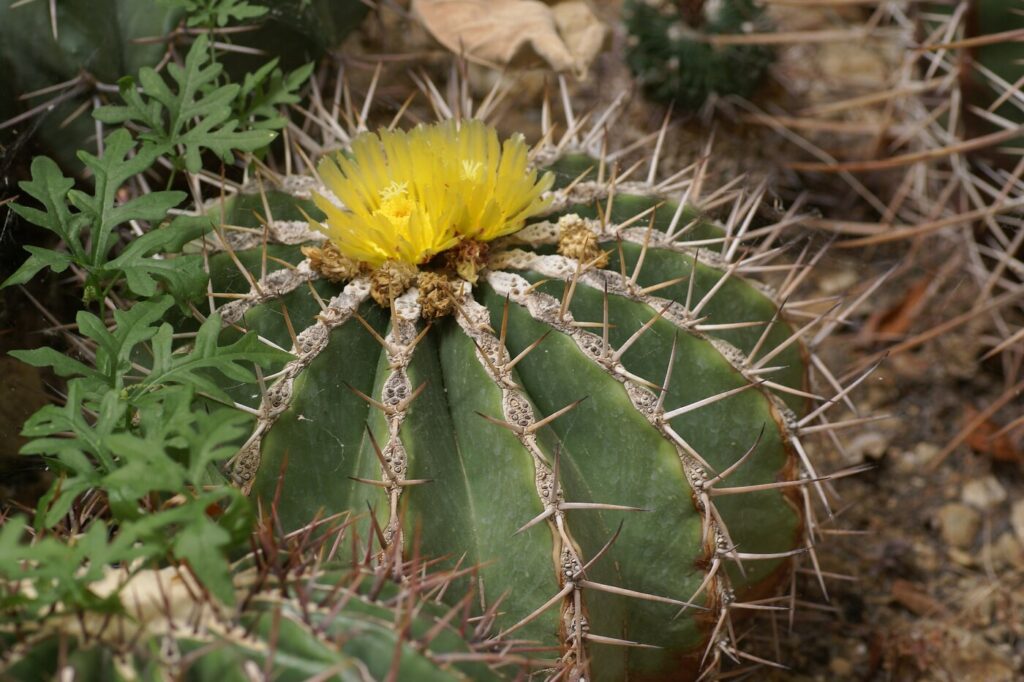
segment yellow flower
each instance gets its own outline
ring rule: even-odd
[[[520,230],[527,218],[546,208],[547,202],[540,195],[552,186],[553,177],[549,172],[538,180],[538,172],[527,168],[528,148],[519,134],[500,143],[496,130],[477,120],[460,122],[450,121],[416,128],[408,132],[383,130],[358,136],[353,140],[350,157],[341,154],[322,160],[318,171],[327,188],[346,206],[343,210],[321,195],[314,195],[314,201],[327,217],[322,223],[312,221],[313,227],[322,231],[343,255],[376,267],[391,259],[417,265],[469,238],[484,242]]]

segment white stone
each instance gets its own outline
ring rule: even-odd
[[[1007,493],[1005,489],[994,476],[989,475],[982,478],[974,479],[966,483],[963,488],[961,497],[964,502],[982,511],[990,511],[1007,500]]]
[[[1018,539],[1024,544],[1024,499],[1014,502],[1010,516],[1011,524]]]
[[[959,503],[950,503],[942,507],[937,514],[937,520],[942,537],[947,544],[960,549],[968,549],[974,544],[981,522],[981,514],[973,508]]]

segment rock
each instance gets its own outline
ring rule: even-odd
[[[956,563],[965,567],[973,567],[976,563],[976,555],[972,553],[951,546],[948,551],[949,558]]]
[[[1018,540],[1024,543],[1024,499],[1014,502],[1011,512],[1010,518],[1012,527],[1016,535]]]
[[[901,452],[896,459],[895,463],[895,468],[901,473],[914,473],[922,471],[941,450],[938,446],[925,442],[919,443],[911,450]]]
[[[890,442],[890,437],[879,431],[866,431],[859,434],[848,442],[846,449],[852,463],[860,463],[864,461],[878,461],[883,457]]]
[[[935,548],[931,542],[915,542],[913,547],[914,551],[914,566],[918,569],[927,573],[931,573],[940,570],[943,560],[943,556]]]
[[[1011,532],[1005,532],[993,542],[982,549],[981,556],[982,564],[991,564],[992,568],[997,571],[1012,568],[1020,569],[1024,567],[1024,547]]]
[[[847,659],[840,657],[836,657],[831,660],[829,666],[832,673],[840,679],[847,679],[851,677],[853,673],[853,665]]]
[[[1005,489],[994,476],[989,475],[981,478],[971,480],[964,484],[961,496],[964,502],[982,511],[990,511],[1007,500],[1007,493]]]
[[[944,505],[938,512],[936,519],[942,538],[947,545],[961,549],[970,548],[974,543],[981,524],[981,514],[973,508],[961,503],[952,503]]]

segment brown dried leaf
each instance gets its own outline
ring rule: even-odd
[[[445,47],[471,61],[496,68],[504,66],[531,67],[546,63],[556,71],[572,71],[582,75],[599,51],[604,41],[606,28],[582,0],[573,0],[550,7],[536,0],[413,0],[412,9],[430,33]]]
[[[585,71],[601,51],[607,35],[607,28],[594,14],[588,4],[582,0],[570,0],[555,5],[551,8],[558,30],[570,52],[582,66],[577,70]]]
[[[891,598],[905,608],[920,616],[940,615],[946,612],[945,606],[927,594],[914,583],[902,579],[898,579],[893,582],[891,589]]]
[[[908,287],[904,296],[897,304],[887,310],[879,311],[871,315],[865,326],[865,334],[886,338],[896,338],[904,336],[907,332],[927,301],[927,295],[931,282],[931,278],[921,278]]]
[[[987,455],[995,460],[1005,462],[1024,462],[1024,454],[1008,432],[999,433],[1000,427],[990,419],[985,419],[972,430],[965,440],[966,444],[977,453]],[[979,416],[979,412],[968,406],[964,412],[965,421],[969,424]]]

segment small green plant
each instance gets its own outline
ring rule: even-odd
[[[216,371],[235,381],[255,383],[251,363],[267,366],[288,354],[265,346],[250,334],[229,345],[218,344],[221,322],[217,315],[209,317],[188,346],[174,350],[171,325],[161,320],[174,303],[168,296],[135,303],[129,311],[115,312],[112,331],[94,314],[81,310],[76,320],[86,347],[96,349],[90,366],[49,348],[11,353],[33,366],[51,367],[57,375],[68,378],[66,403],[43,408],[26,423],[23,434],[32,439],[22,452],[46,457],[60,479],[40,501],[36,524],[37,534],[61,524],[79,496],[93,490],[103,491],[109,521],[118,527],[110,544],[105,522],[95,523],[73,547],[84,551],[76,560],[55,561],[60,546],[52,538],[29,548],[26,554],[6,551],[0,573],[15,576],[19,562],[29,562],[45,575],[52,571],[54,593],[29,602],[34,610],[60,603],[66,608],[89,608],[91,598],[74,576],[85,565],[95,580],[109,564],[174,557],[185,561],[213,594],[230,603],[226,551],[245,539],[248,504],[230,487],[224,485],[216,467],[234,452],[231,445],[246,429],[245,415],[229,407],[216,407],[216,402],[234,404],[209,374]],[[19,523],[7,523],[2,533],[8,547],[20,534]],[[215,403],[205,410],[194,407],[200,394]],[[219,509],[220,524],[208,516],[211,508]],[[39,616],[15,611],[14,619]]]
[[[129,78],[122,83],[128,105],[103,110],[98,115],[132,123],[107,134],[98,155],[78,152],[92,179],[82,190],[49,157],[36,157],[19,201],[9,207],[20,217],[59,236],[58,249],[27,247],[29,258],[3,285],[24,284],[43,269],[73,273],[81,280],[85,304],[100,303],[100,313],[78,311],[73,345],[77,358],[47,347],[11,353],[28,364],[48,368],[67,381],[60,405],[46,406],[27,421],[23,432],[30,440],[22,452],[43,457],[55,475],[55,483],[41,499],[31,525],[18,516],[6,518],[1,533],[0,631],[6,636],[57,614],[112,614],[119,608],[116,591],[97,592],[91,587],[117,567],[126,576],[168,565],[186,566],[218,603],[230,605],[234,600],[229,557],[247,542],[254,512],[246,499],[224,481],[220,468],[246,429],[246,417],[220,386],[226,381],[255,384],[259,367],[291,357],[247,333],[225,343],[219,315],[213,314],[187,332],[174,330],[169,322],[201,294],[208,279],[200,256],[178,254],[182,246],[212,229],[209,217],[171,214],[187,195],[177,190],[141,191],[161,166],[176,170],[190,187],[205,155],[229,164],[237,154],[265,149],[283,123],[275,108],[291,99],[310,69],[306,68],[282,81],[267,68],[238,85],[224,82],[207,37],[198,36],[181,67],[170,68],[171,84],[153,70],[142,69],[140,94]],[[125,297],[131,302],[126,309],[107,310]],[[139,235],[124,243],[128,226]]]
[[[55,161],[39,156],[32,164],[32,179],[20,185],[23,191],[42,206],[42,210],[19,203],[12,208],[27,221],[55,233],[65,247],[62,251],[26,246],[31,256],[2,286],[25,283],[45,267],[61,273],[73,265],[85,271],[84,301],[100,300],[124,278],[131,292],[142,297],[155,295],[157,281],[167,285],[169,291],[183,301],[194,297],[206,281],[197,256],[169,259],[165,256],[199,235],[209,222],[185,217],[166,222],[169,210],[180,204],[187,194],[180,191],[152,191],[122,204],[117,197],[127,182],[150,170],[160,158],[192,173],[200,170],[203,150],[213,151],[224,163],[231,163],[234,153],[261,150],[272,142],[283,123],[276,107],[295,101],[295,92],[310,73],[308,66],[284,78],[269,65],[241,85],[218,82],[222,65],[212,62],[208,39],[201,35],[191,47],[183,66],[169,65],[173,85],[147,66],[140,71],[141,93],[132,78],[123,78],[120,89],[126,105],[102,107],[96,113],[97,119],[108,123],[133,123],[139,131],[135,138],[123,127],[105,138],[101,157],[79,150],[78,157],[94,178],[91,191],[73,190],[74,180],[63,175]],[[158,227],[134,240],[116,256],[113,252],[120,240],[119,230],[128,224],[148,223]]]
[[[750,32],[764,24],[763,7],[753,0],[725,0],[714,2],[699,0],[625,0],[622,11],[628,35],[627,62],[640,83],[651,97],[660,101],[674,103],[683,110],[693,111],[702,107],[712,95],[724,96],[731,95],[750,96],[760,85],[773,57],[771,49],[763,45],[715,42],[717,37],[727,38]]]
[[[308,75],[310,67],[302,67],[338,46],[368,13],[369,5],[358,0],[290,0],[286,2],[253,2],[246,0],[160,0],[152,3],[133,0],[69,0],[58,3],[0,1],[0,60],[7,86],[0,109],[11,117],[0,123],[0,131],[9,127],[22,139],[38,130],[40,142],[65,170],[76,169],[75,152],[83,147],[95,148],[102,142],[93,121],[82,113],[100,108],[120,89],[132,114],[155,135],[175,133],[158,124],[186,125],[172,117],[190,113],[190,107],[207,104],[219,111],[226,105],[229,115],[210,119],[211,111],[194,112],[205,119],[201,125],[217,126],[219,144],[225,145],[227,133],[256,135],[252,131],[282,125],[272,108],[287,103]],[[194,35],[214,38],[215,49],[209,49],[199,74],[193,69],[204,56],[189,50],[193,63],[181,71],[174,53]],[[150,107],[155,100],[168,109],[171,121],[157,109],[139,108],[141,98],[134,89],[140,84]],[[173,75],[171,91],[153,74],[166,70]],[[124,74],[145,74],[142,83],[118,82]],[[238,97],[228,97],[224,88],[234,82]],[[163,115],[165,121],[150,120]]]

